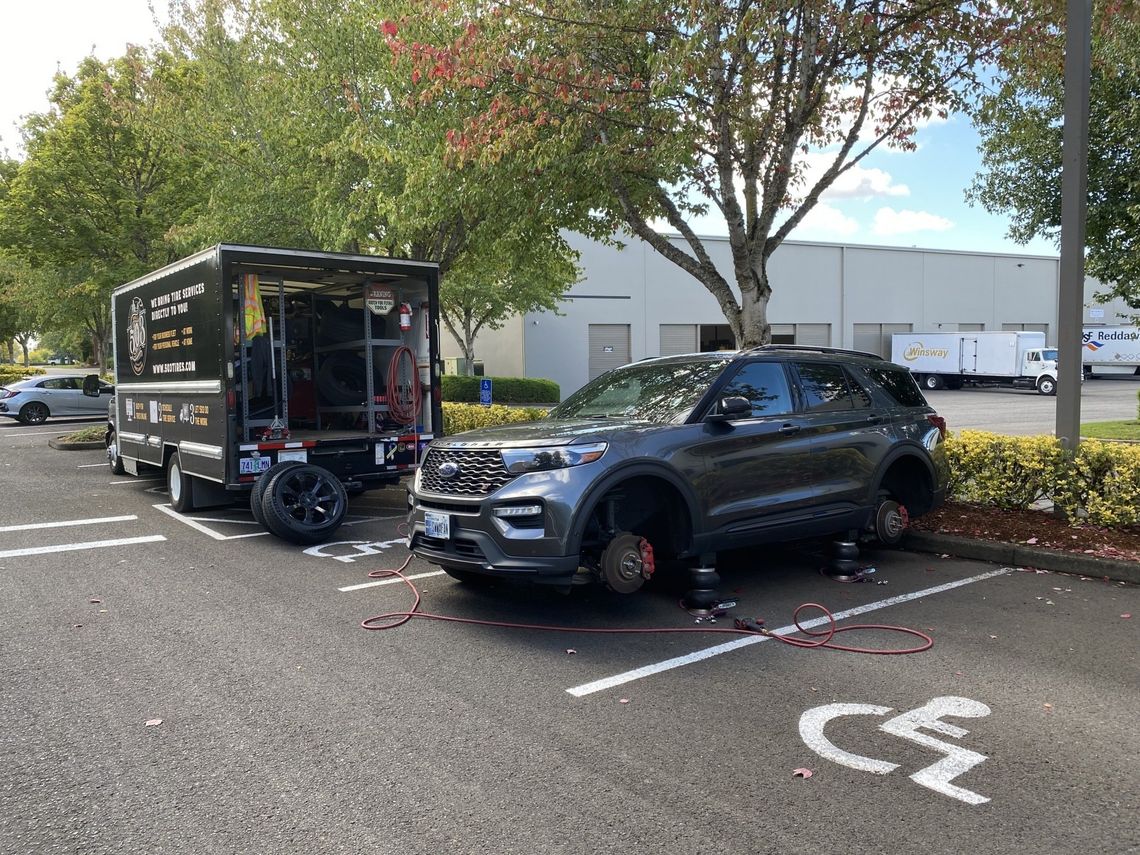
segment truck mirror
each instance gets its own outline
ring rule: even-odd
[[[99,378],[97,374],[90,374],[84,377],[82,391],[85,396],[94,397],[99,397],[100,393],[99,382]]]

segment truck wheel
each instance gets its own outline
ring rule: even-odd
[[[261,506],[267,528],[281,538],[297,544],[314,544],[323,541],[341,525],[347,510],[347,495],[339,479],[326,469],[312,464],[301,464],[278,472],[267,485],[263,494]]]
[[[166,480],[172,509],[179,513],[184,513],[194,510],[193,487],[193,477],[187,474],[182,470],[179,453],[175,452],[170,458],[167,465],[167,475]]]
[[[40,424],[46,421],[50,414],[48,407],[44,404],[40,402],[30,402],[23,407],[20,411],[18,417],[20,421],[26,424]]]
[[[296,467],[304,464],[299,461],[281,461],[274,464],[267,470],[259,476],[251,491],[250,498],[251,511],[256,521],[264,527],[268,528],[264,514],[263,506],[264,495],[270,481],[278,474],[287,469]]]
[[[109,466],[112,474],[118,476],[125,475],[126,471],[119,453],[117,441],[117,433],[113,430],[109,430],[106,436],[106,450]]]
[[[942,377],[939,375],[932,374],[923,376],[922,385],[926,390],[939,390],[943,388],[944,384]]]
[[[1039,394],[1051,396],[1056,394],[1056,383],[1054,379],[1046,376],[1044,376],[1038,379],[1037,390]]]

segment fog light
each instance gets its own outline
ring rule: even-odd
[[[524,505],[495,507],[492,511],[495,517],[504,518],[515,518],[536,516],[542,513],[542,505]]]

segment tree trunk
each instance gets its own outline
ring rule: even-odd
[[[461,344],[466,362],[465,376],[474,376],[474,356],[475,350],[474,343],[475,335],[469,324],[464,331],[464,342]]]
[[[741,304],[739,313],[734,317],[729,315],[728,320],[736,338],[737,347],[741,349],[771,343],[771,328],[767,318],[767,309],[772,291],[768,279],[766,266],[767,258],[762,257],[754,261],[751,272],[751,283],[741,283]]]

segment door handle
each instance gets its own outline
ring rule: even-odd
[[[778,432],[784,435],[793,435],[801,431],[801,427],[798,425],[789,423],[782,426],[778,429]]]

